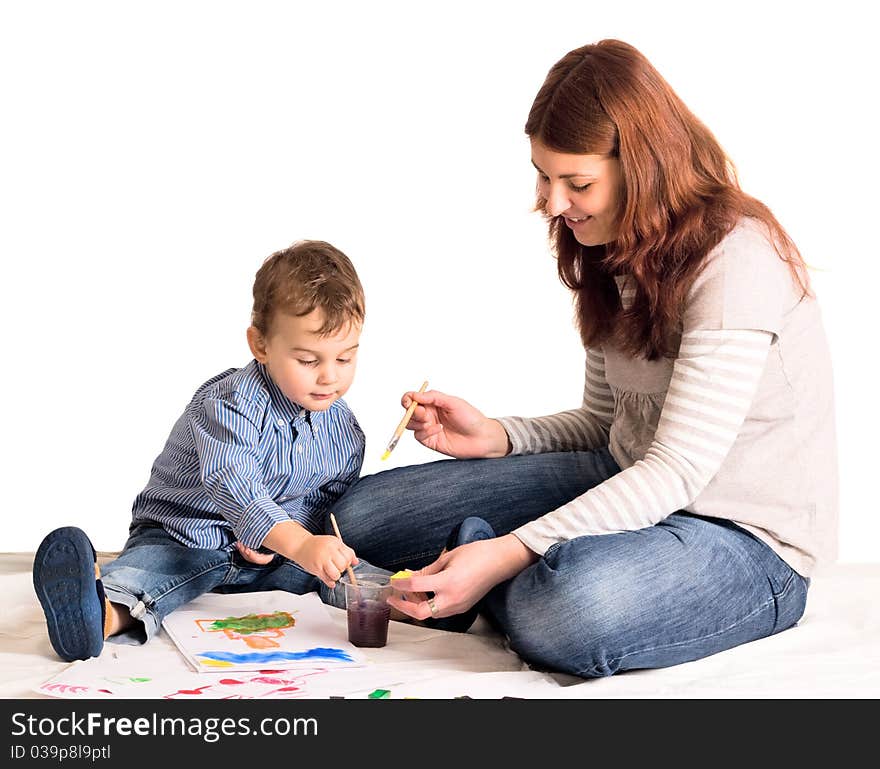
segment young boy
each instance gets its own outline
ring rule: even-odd
[[[245,368],[228,370],[203,383],[174,426],[161,454],[155,459],[149,483],[134,501],[129,537],[121,554],[99,574],[94,548],[82,529],[67,526],[48,533],[36,553],[33,570],[34,587],[46,616],[50,640],[58,655],[68,661],[100,655],[105,638],[143,644],[157,632],[165,615],[207,591],[232,592],[281,589],[298,594],[319,590],[324,601],[339,605],[333,586],[347,566],[359,563],[353,551],[334,536],[323,534],[329,508],[359,476],[364,454],[364,434],[342,397],[352,384],[364,311],[364,293],[354,267],[343,253],[323,241],[301,241],[268,257],[255,276],[252,323],[246,335],[254,359]]]

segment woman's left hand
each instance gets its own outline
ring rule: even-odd
[[[463,545],[440,555],[438,559],[409,577],[391,580],[396,593],[388,600],[388,604],[409,616],[419,620],[452,616],[468,610],[497,584],[511,578],[537,559],[537,555],[526,547],[512,534],[495,539],[479,541]],[[423,593],[434,592],[433,600],[434,612]]]

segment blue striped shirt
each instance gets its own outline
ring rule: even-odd
[[[158,523],[181,543],[194,548],[231,549],[235,540],[256,549],[277,522],[295,520],[312,533],[323,533],[325,517],[333,504],[360,475],[366,439],[351,410],[340,398],[326,411],[312,412],[286,398],[271,379],[263,365],[254,360],[242,369],[229,369],[202,384],[174,426],[164,448],[153,464],[149,482],[133,503],[132,521]]]

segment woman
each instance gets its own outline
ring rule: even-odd
[[[465,401],[436,391],[405,394],[401,403],[419,402],[409,426],[422,444],[457,459],[392,470],[361,479],[335,508],[349,543],[361,557],[389,568],[425,566],[417,575],[396,581],[400,594],[390,602],[407,615],[451,629],[467,629],[478,608],[508,637],[512,648],[532,664],[591,678],[634,668],[663,667],[699,658],[792,627],[803,614],[810,577],[820,556],[833,555],[836,545],[836,457],[830,360],[820,314],[798,249],[767,207],[740,190],[733,168],[715,139],[639,52],[621,41],[606,40],[571,51],[550,70],[525,123],[537,175],[538,208],[547,216],[560,278],[574,292],[577,322],[587,352],[583,406],[541,418],[489,418]]]

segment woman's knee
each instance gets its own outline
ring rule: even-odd
[[[447,529],[445,518],[445,500],[439,497],[438,491],[456,485],[454,479],[459,462],[438,461],[430,463],[396,468],[359,478],[332,507],[343,537],[347,543],[356,550],[361,549],[371,550],[390,538],[396,540],[409,530],[420,530],[430,516],[443,518],[444,537]]]
[[[382,517],[389,506],[383,502],[384,490],[388,484],[384,472],[360,478],[333,504],[332,509],[343,537],[347,544],[354,547],[371,533],[370,523]],[[328,517],[325,527],[325,533],[334,533]]]

